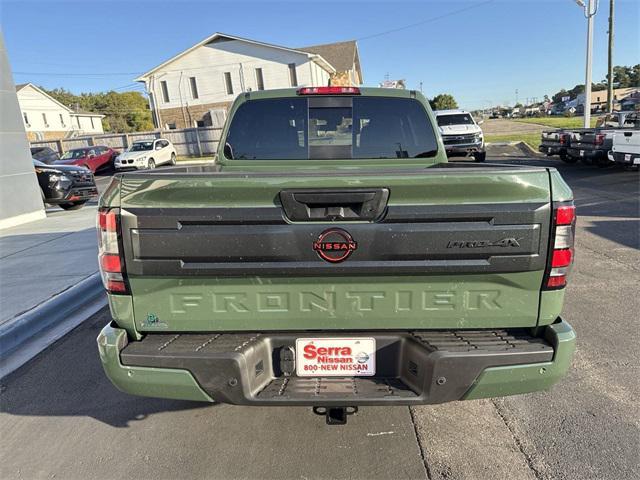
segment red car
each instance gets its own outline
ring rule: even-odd
[[[115,150],[106,146],[94,146],[72,149],[65,152],[60,159],[55,162],[55,164],[74,165],[83,166],[95,173],[99,169],[110,167],[113,165],[113,161],[119,153]]]

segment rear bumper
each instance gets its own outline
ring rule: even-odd
[[[569,148],[567,151],[568,155],[575,158],[582,158],[590,160],[605,159],[607,158],[607,153],[605,150],[593,149]]]
[[[107,324],[98,337],[100,357],[107,375],[120,390],[131,394],[190,400],[213,401],[243,405],[297,405],[320,406],[396,405],[433,404],[451,401],[526,393],[547,388],[559,380],[569,367],[575,345],[575,334],[570,325],[560,319],[555,323],[541,329],[536,337],[524,329],[504,330],[440,330],[405,332],[356,332],[357,336],[376,337],[376,377],[297,377],[294,371],[289,375],[282,372],[291,364],[281,357],[282,348],[293,345],[301,333],[225,334],[150,334],[141,340],[129,343],[125,330]],[[333,332],[314,336],[354,336],[354,332]]]
[[[567,153],[567,148],[554,145],[548,145],[542,144],[538,146],[538,151],[547,155],[563,155]]]
[[[610,151],[610,160],[615,161],[613,162],[629,165],[636,165],[640,164],[640,154],[617,152]]]

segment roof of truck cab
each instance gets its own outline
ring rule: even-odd
[[[436,116],[441,115],[465,114],[467,114],[470,112],[460,109],[449,109],[447,110],[435,110],[434,113]]]
[[[419,92],[412,90],[386,88],[370,87],[358,87],[361,93],[352,95],[346,94],[331,95],[331,94],[324,95],[320,94],[316,95],[298,95],[298,90],[302,87],[295,88],[273,89],[269,90],[253,91],[247,92],[239,95],[244,97],[249,100],[272,98],[277,98],[296,97],[300,96],[309,97],[334,96],[380,96],[406,98],[410,98],[419,95]]]

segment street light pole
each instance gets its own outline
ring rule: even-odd
[[[590,128],[591,104],[592,54],[593,32],[593,21],[598,9],[598,0],[587,0],[586,6],[584,0],[576,0],[576,3],[580,6],[584,8],[584,14],[587,20],[587,40],[586,57],[585,80],[584,119],[584,128]]]

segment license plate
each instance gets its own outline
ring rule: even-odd
[[[376,343],[374,338],[337,338],[297,338],[296,343],[296,375],[301,376],[310,376],[314,377],[323,376],[373,376],[376,372]]]
[[[636,158],[633,160],[633,164],[636,165],[640,165],[640,158]]]
[[[624,161],[626,162],[630,162],[631,160],[631,154],[625,154],[624,157]]]
[[[584,157],[584,152],[585,154],[584,150],[580,150],[580,156],[583,157]]]
[[[552,152],[552,148],[550,147],[547,148],[547,153],[551,153]]]

